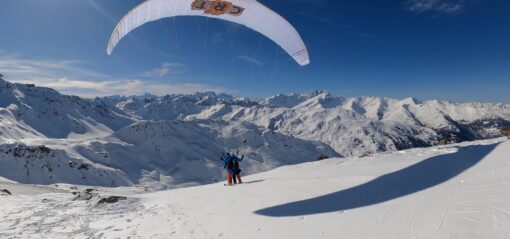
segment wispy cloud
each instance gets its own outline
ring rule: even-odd
[[[100,91],[107,88],[107,85],[121,83],[112,81],[110,82],[106,81],[100,82],[82,81],[78,80],[71,80],[64,78],[61,79],[59,79],[48,81],[36,82],[33,80],[20,80],[16,81],[17,83],[32,84],[36,84],[39,86],[52,88],[57,90],[76,89],[96,89]]]
[[[72,75],[90,78],[104,78],[108,77],[107,75],[79,67],[80,61],[72,60],[44,60],[30,59],[9,55],[2,54],[0,57],[0,70],[12,80],[20,80],[37,79],[44,80],[56,78],[63,78],[67,75]]]
[[[130,79],[131,80],[105,81],[96,82],[64,79],[56,79],[58,80],[47,81],[21,80],[12,82],[27,84],[34,84],[38,86],[51,88],[66,93],[91,98],[99,96],[124,95],[141,95],[146,93],[150,93],[155,95],[178,94],[192,94],[198,92],[207,92],[211,91],[216,92],[232,92],[228,90],[220,87],[212,87],[200,84],[167,84],[143,81]]]
[[[86,97],[104,96],[113,95],[137,95],[147,93],[158,95],[173,94],[188,94],[198,92],[210,91],[219,92],[233,92],[221,87],[217,87],[200,84],[187,83],[175,84],[155,81],[144,78],[128,77],[124,78],[120,77],[114,77],[82,67],[79,61],[65,60],[39,60],[29,59],[12,56],[0,55],[0,72],[6,76],[9,81],[18,83],[29,84],[34,84],[38,86],[53,88],[65,94],[71,94]],[[169,72],[154,72],[164,76]],[[169,65],[174,65],[177,63],[172,63]]]
[[[176,94],[190,94],[198,92],[205,92],[209,91],[218,92],[231,92],[233,91],[218,87],[212,87],[207,85],[190,83],[182,84],[173,84],[153,83],[149,83],[144,81],[138,80],[131,80],[122,82],[123,85],[119,85],[117,84],[113,85],[112,89],[116,89],[116,91],[121,91],[125,95],[138,95],[146,93],[149,93],[157,95]]]
[[[254,58],[248,56],[240,55],[242,56],[237,56],[238,59],[254,64],[260,66],[264,66],[264,63]]]
[[[102,6],[95,2],[95,0],[86,0],[85,2],[89,4],[89,5],[95,9],[103,16],[112,22],[116,22],[117,21],[109,12],[105,10]]]
[[[162,77],[166,76],[171,73],[178,73],[178,70],[182,69],[183,65],[180,63],[170,63],[166,62],[168,63],[164,63],[159,67],[158,67],[146,72],[141,76],[146,77]]]
[[[364,32],[355,32],[357,33],[352,33],[356,36],[364,39],[376,41],[380,41],[381,39],[378,37],[372,34]]]
[[[414,12],[419,13],[430,12],[434,12],[450,14],[454,14],[462,11],[465,7],[467,0],[407,0],[404,4],[405,9]]]

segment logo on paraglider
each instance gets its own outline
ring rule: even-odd
[[[234,5],[230,2],[219,0],[195,0],[192,4],[191,6],[192,10],[203,10],[205,14],[214,15],[221,15],[228,14],[234,16],[239,16],[244,12],[245,8],[244,8]]]

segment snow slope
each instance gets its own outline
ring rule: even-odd
[[[128,185],[132,184],[121,170],[108,167],[94,163],[82,157],[70,154],[69,151],[61,149],[52,149],[45,146],[28,146],[21,143],[15,144],[6,144],[0,145],[0,176],[22,183],[45,184],[50,184],[60,182],[79,184],[109,186]]]
[[[27,196],[20,195],[0,196],[0,238],[7,238],[238,238],[448,238],[487,238],[506,239],[510,233],[510,162],[508,158],[510,151],[510,142],[503,139],[498,139],[423,149],[414,149],[390,153],[384,153],[362,158],[337,158],[285,167],[244,178],[245,184],[227,188],[221,183],[139,195],[133,188],[98,189],[104,193],[128,195],[128,199],[112,205],[96,205],[95,201],[71,201],[72,195],[64,193],[50,193]]]
[[[245,122],[202,121],[175,121],[141,122],[120,129],[106,137],[86,140],[59,140],[53,139],[9,140],[13,142],[0,145],[0,176],[22,183],[41,184],[63,183],[112,187],[139,184],[150,190],[155,190],[213,183],[223,178],[223,164],[220,158],[222,152],[238,152],[246,156],[243,172],[249,174],[270,170],[280,166],[313,161],[322,156],[333,157],[341,156],[326,144],[302,140],[270,131]]]
[[[223,178],[223,163],[220,159],[222,152],[237,152],[246,156],[243,169],[245,174],[250,174],[270,170],[280,166],[313,161],[322,156],[335,157],[340,156],[331,147],[319,142],[306,141],[284,135],[244,122],[230,122],[204,120],[200,121],[174,121],[142,122],[126,127],[103,139],[77,145],[72,149],[84,157],[96,163],[119,169],[126,173],[132,182],[151,188],[161,189],[185,186],[197,185],[215,182]]]

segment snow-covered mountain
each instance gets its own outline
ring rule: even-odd
[[[0,78],[0,119],[2,123],[0,132],[2,137],[6,139],[13,139],[36,138],[42,137],[51,138],[71,138],[75,136],[83,137],[89,135],[97,136],[107,134],[134,122],[127,114],[113,106],[104,104],[102,101],[82,99],[81,97],[63,95],[52,89],[39,87],[33,85],[15,84],[6,81]]]
[[[4,144],[0,145],[0,176],[21,183],[44,184],[46,185],[61,182],[80,185],[95,185],[108,186],[133,185],[122,170],[109,167],[100,164],[96,164],[70,151],[62,148],[52,149],[44,145],[36,146],[29,146],[22,143],[16,143],[14,144]]]
[[[339,156],[336,152],[327,145],[319,142],[306,141],[277,133],[245,122],[237,122],[229,123],[222,121],[202,120],[200,121],[172,121],[142,122],[125,127],[105,138],[73,146],[73,150],[91,161],[114,168],[122,169],[127,175],[131,182],[152,188],[162,189],[170,187],[195,185],[215,182],[223,179],[224,175],[223,163],[219,160],[222,152],[234,152],[238,151],[247,157],[243,162],[243,172],[249,174],[269,170],[281,166],[312,161],[322,156],[332,157]]]
[[[501,136],[497,128],[510,126],[510,105],[471,103],[460,104],[442,101],[422,101],[412,98],[401,100],[379,97],[363,97],[351,98],[335,97],[326,92],[319,91],[305,95],[294,94],[288,95],[279,95],[265,99],[247,99],[209,93],[190,95],[176,95],[141,99],[137,97],[128,97],[117,101],[115,106],[135,116],[147,120],[176,120],[217,119],[227,121],[245,121],[284,134],[306,140],[318,141],[328,144],[340,154],[359,156],[378,152],[436,145],[443,139],[450,143]],[[111,101],[107,97],[103,100]]]
[[[326,157],[359,156],[380,152],[435,145],[442,139],[455,142],[501,136],[497,128],[510,126],[510,106],[501,104],[460,104],[438,101],[422,102],[412,98],[401,100],[378,97],[345,98],[332,96],[326,92],[319,91],[308,94],[279,95],[265,99],[252,99],[212,93],[199,93],[192,95],[169,95],[160,97],[149,94],[129,97],[117,96],[89,99],[63,95],[52,89],[20,84],[14,84],[0,79],[0,176],[19,182],[44,184],[61,183],[108,186],[125,186],[139,184],[150,189],[160,189],[208,183],[222,179],[224,172],[219,158],[222,152],[238,150],[248,158],[243,164],[243,172],[250,174],[273,169],[279,166],[307,162]]]
[[[247,159],[243,163],[243,172],[249,174],[272,169],[283,165],[309,162],[321,157],[334,157],[341,156],[329,146],[323,143],[295,138],[244,121],[225,121],[214,119],[179,120],[180,115],[188,115],[204,105],[210,105],[206,98],[210,95],[217,99],[222,96],[222,101],[233,101],[234,97],[223,95],[218,96],[208,93],[185,97],[172,97],[173,104],[147,106],[155,102],[167,100],[170,96],[161,98],[149,95],[134,97],[112,97],[92,100],[62,95],[55,90],[28,85],[10,83],[0,79],[0,176],[19,182],[40,184],[65,183],[106,186],[125,186],[139,184],[150,189],[162,189],[170,187],[195,185],[214,182],[223,178],[224,170],[220,157],[223,152],[236,152],[246,155]],[[153,113],[153,108],[164,107],[160,112],[159,116]],[[165,120],[146,120],[158,117]]]

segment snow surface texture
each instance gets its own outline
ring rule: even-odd
[[[377,238],[400,239],[417,238],[506,239],[510,233],[510,164],[510,140],[497,139],[429,148],[405,150],[391,153],[382,153],[360,158],[335,158],[292,166],[287,166],[263,173],[244,177],[245,184],[226,188],[222,183],[144,194],[140,194],[144,189],[137,187],[115,188],[96,188],[99,194],[127,196],[127,200],[114,204],[97,204],[97,199],[86,201],[72,201],[72,185],[46,186],[23,185],[0,181],[0,188],[13,192],[13,196],[0,196],[0,238],[232,238],[304,238]]]
[[[14,84],[0,79],[0,176],[19,182],[41,184],[64,183],[101,186],[122,186],[141,185],[149,190],[155,190],[213,183],[224,178],[224,168],[219,158],[222,152],[237,151],[248,158],[243,164],[243,174],[250,174],[270,170],[281,166],[313,161],[319,158],[328,157],[366,156],[374,153],[437,145],[442,138],[454,142],[495,137],[501,136],[497,128],[510,125],[510,106],[501,104],[459,104],[436,101],[421,102],[412,98],[401,100],[376,97],[345,98],[332,96],[325,92],[317,92],[307,95],[279,95],[266,99],[251,99],[211,93],[199,93],[192,95],[171,95],[160,97],[149,95],[128,97],[118,96],[90,99],[61,95],[57,91],[32,85]]]

